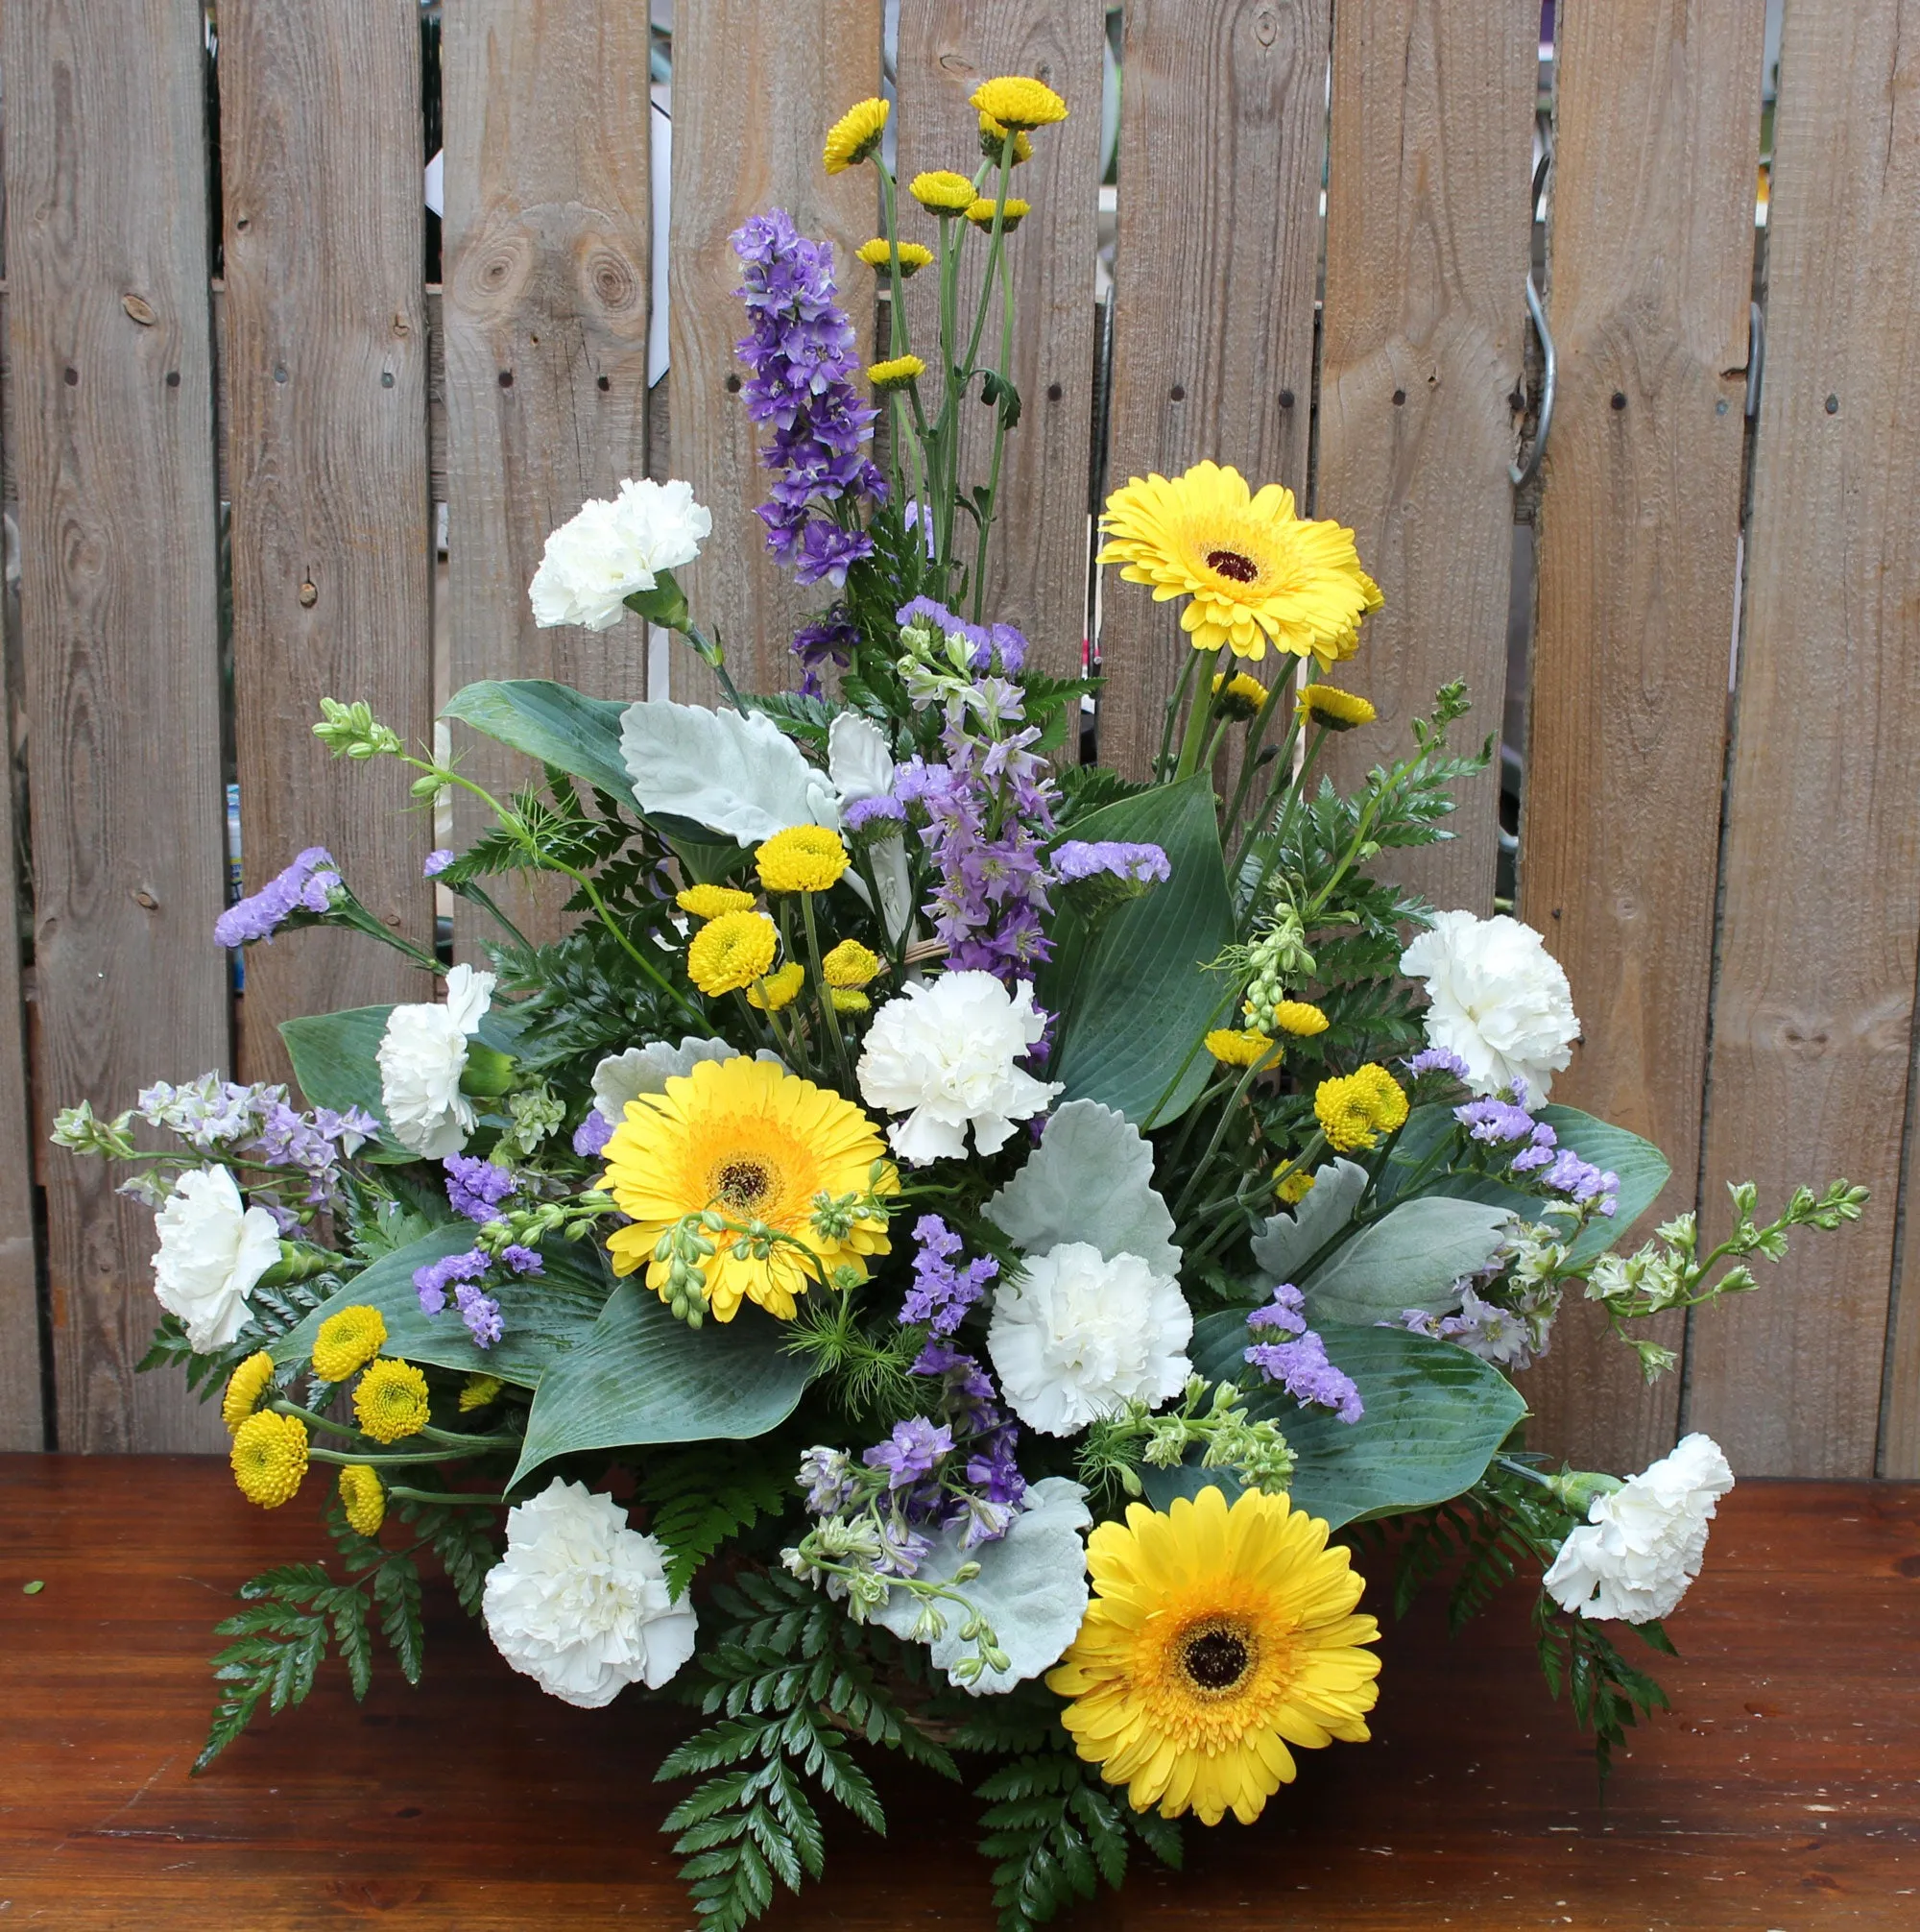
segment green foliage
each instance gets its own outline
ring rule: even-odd
[[[791,1499],[792,1456],[784,1454],[775,1462],[764,1446],[756,1444],[731,1448],[715,1445],[687,1450],[669,1449],[648,1457],[640,1471],[636,1499],[651,1509],[647,1528],[667,1548],[667,1586],[675,1599],[683,1595],[698,1567],[730,1539],[751,1528],[760,1517],[777,1514]]]
[[[136,1365],[136,1373],[174,1365],[182,1369],[187,1385],[203,1403],[221,1395],[236,1365],[296,1327],[313,1311],[341,1291],[341,1277],[331,1272],[272,1286],[257,1285],[248,1298],[253,1316],[229,1343],[204,1354],[195,1353],[178,1316],[162,1315],[148,1350]]]
[[[584,923],[553,945],[498,944],[489,949],[500,978],[499,997],[514,1001],[516,1016],[524,1021],[523,1037],[515,1056],[526,1074],[569,1074],[583,1097],[594,1064],[601,1055],[632,1045],[636,1040],[687,1031],[684,1015],[639,975],[612,933],[596,920]]]
[[[1129,780],[1112,767],[1094,764],[1067,764],[1053,774],[1064,800],[1055,817],[1063,832],[1071,832],[1077,819],[1121,799],[1134,797],[1150,788],[1145,783]]]
[[[809,1781],[878,1833],[885,1821],[871,1781],[851,1753],[854,1739],[892,1749],[950,1777],[958,1775],[950,1755],[919,1728],[881,1681],[880,1672],[900,1653],[882,1631],[854,1626],[838,1606],[786,1574],[748,1574],[715,1593],[713,1647],[696,1655],[676,1682],[676,1691],[718,1721],[692,1736],[668,1756],[656,1775],[660,1781],[698,1776],[704,1779],[665,1819],[702,1925],[709,1932],[734,1932],[768,1909],[776,1879],[797,1893],[804,1876],[819,1877],[823,1865],[823,1834]]]
[[[1600,1623],[1562,1612],[1544,1593],[1534,1606],[1533,1622],[1539,1657],[1549,1692],[1557,1701],[1564,1683],[1578,1727],[1593,1733],[1597,1769],[1602,1788],[1611,1770],[1612,1752],[1641,1717],[1671,1706],[1663,1687],[1649,1675],[1629,1664]],[[1659,1623],[1630,1626],[1650,1648],[1667,1655],[1678,1654]]]

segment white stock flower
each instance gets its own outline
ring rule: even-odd
[[[390,1015],[375,1057],[382,1079],[383,1109],[398,1142],[422,1158],[441,1159],[462,1150],[476,1121],[474,1109],[459,1088],[468,1059],[468,1041],[489,1008],[495,978],[463,963],[449,969],[444,1004],[397,1004]]]
[[[1040,1040],[1045,1023],[1033,1007],[1032,985],[1022,980],[1014,996],[987,971],[946,972],[930,982],[911,984],[876,1012],[857,1069],[861,1095],[874,1107],[907,1116],[890,1126],[889,1141],[900,1158],[918,1165],[942,1157],[964,1157],[969,1125],[977,1153],[994,1153],[1010,1138],[1016,1123],[1043,1112],[1062,1087],[1039,1080],[1014,1064]]]
[[[997,1291],[989,1328],[988,1350],[1007,1401],[1021,1421],[1046,1435],[1068,1436],[1135,1398],[1156,1407],[1181,1390],[1193,1368],[1185,1351],[1193,1332],[1192,1316],[1174,1279],[1154,1273],[1144,1259],[1126,1253],[1108,1260],[1090,1243],[1067,1243],[1025,1260],[1025,1279]]]
[[[1524,1081],[1526,1105],[1534,1107],[1548,1099],[1552,1074],[1567,1067],[1580,1030],[1566,976],[1535,930],[1502,914],[1482,921],[1464,909],[1437,913],[1432,929],[1416,936],[1401,955],[1401,974],[1426,980],[1430,1004],[1424,1018],[1428,1044],[1454,1052],[1467,1066],[1467,1084],[1476,1094],[1489,1095]]]
[[[538,626],[579,625],[597,631],[608,629],[625,614],[624,599],[629,593],[655,589],[658,571],[675,569],[694,560],[711,529],[710,512],[693,500],[691,485],[682,479],[661,483],[645,479],[622,481],[616,499],[588,499],[574,518],[551,533],[528,592]]]
[[[156,1216],[159,1246],[153,1259],[156,1295],[163,1308],[182,1320],[191,1348],[203,1354],[231,1342],[252,1314],[246,1297],[264,1273],[279,1260],[279,1234],[274,1218],[262,1207],[246,1207],[230,1171],[224,1167],[212,1166],[183,1172]]]
[[[1663,1619],[1674,1610],[1700,1568],[1717,1499],[1734,1487],[1734,1477],[1723,1452],[1707,1435],[1696,1433],[1687,1436],[1668,1456],[1591,1504],[1588,1522],[1571,1532],[1543,1582],[1562,1609],[1592,1619],[1613,1619],[1638,1624]]]
[[[698,1619],[689,1601],[669,1599],[660,1546],[654,1537],[629,1529],[624,1511],[604,1494],[591,1494],[581,1485],[555,1478],[543,1492],[508,1511],[506,1555],[484,1581],[484,1618],[488,1632],[506,1660],[557,1698],[582,1708],[601,1708],[631,1682],[657,1688],[671,1678],[693,1653]]]

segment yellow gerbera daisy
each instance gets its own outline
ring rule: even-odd
[[[1223,1065],[1244,1068],[1255,1065],[1267,1053],[1274,1044],[1270,1036],[1257,1029],[1238,1030],[1222,1028],[1209,1031],[1203,1040],[1207,1052]]]
[[[1315,1092],[1314,1113],[1330,1146],[1343,1153],[1374,1147],[1380,1133],[1396,1130],[1407,1119],[1408,1103],[1404,1092],[1385,1067],[1370,1062],[1350,1075],[1321,1081]]]
[[[689,944],[687,958],[688,975],[699,991],[712,997],[748,987],[767,974],[775,955],[778,935],[773,921],[758,911],[736,910],[721,913],[703,926]]]
[[[329,1382],[342,1382],[375,1358],[389,1334],[380,1311],[360,1303],[342,1309],[323,1321],[317,1332],[310,1358],[314,1374]]]
[[[278,1508],[297,1494],[308,1467],[308,1438],[305,1424],[299,1418],[262,1410],[243,1419],[235,1433],[229,1459],[236,1483],[247,1499],[264,1509]]]
[[[340,1468],[338,1486],[344,1512],[350,1527],[361,1536],[371,1538],[376,1536],[384,1521],[386,1507],[386,1492],[376,1471],[369,1464],[348,1464]]]
[[[1274,1173],[1275,1192],[1280,1200],[1286,1205],[1297,1205],[1315,1186],[1315,1177],[1312,1173],[1297,1168],[1290,1162],[1283,1162]]]
[[[922,244],[915,242],[901,242],[893,250],[885,237],[875,237],[864,243],[855,252],[858,259],[877,272],[890,271],[893,255],[897,253],[900,276],[905,278],[934,261],[932,252]]]
[[[240,1427],[260,1406],[262,1398],[272,1389],[275,1365],[270,1352],[259,1351],[245,1359],[234,1370],[223,1396],[221,1411],[222,1419],[230,1436],[237,1434]]]
[[[1279,1002],[1272,1008],[1272,1022],[1280,1030],[1298,1037],[1312,1037],[1327,1030],[1330,1023],[1324,1011],[1313,1003],[1302,1001],[1287,1000]]]
[[[759,1010],[778,1012],[783,1010],[797,997],[804,983],[804,968],[799,961],[790,961],[746,989],[749,1004]]]
[[[1324,684],[1312,683],[1304,687],[1297,697],[1296,712],[1302,723],[1317,722],[1329,730],[1344,731],[1375,721],[1378,712],[1370,701],[1356,693]]]
[[[1237,471],[1202,461],[1179,478],[1137,477],[1109,497],[1101,523],[1109,538],[1097,561],[1119,564],[1123,579],[1151,585],[1156,602],[1189,597],[1180,621],[1198,649],[1214,650],[1230,643],[1236,656],[1260,660],[1269,645],[1327,664],[1356,650],[1359,622],[1382,602],[1377,587],[1359,567],[1352,531],[1331,521],[1303,521],[1296,516],[1292,492],[1273,484],[1253,495]]]
[[[938,214],[965,213],[976,196],[971,177],[949,170],[920,172],[909,184],[909,192],[922,205]]]
[[[999,123],[1004,128],[1020,132],[1057,123],[1068,117],[1068,110],[1065,100],[1047,85],[1028,76],[1008,76],[993,78],[981,84],[970,98],[970,103],[979,113]]]
[[[822,962],[823,976],[830,988],[858,988],[867,986],[881,971],[882,963],[878,955],[858,941],[848,939],[838,943],[827,953]]]
[[[867,159],[880,145],[882,133],[889,118],[890,103],[875,96],[856,104],[829,129],[824,147],[823,161],[827,174],[834,176]]]
[[[1377,1703],[1379,1657],[1360,1647],[1379,1638],[1374,1618],[1353,1613],[1364,1587],[1344,1548],[1327,1548],[1328,1525],[1273,1495],[1246,1490],[1229,1509],[1220,1488],[1209,1485],[1193,1500],[1177,1498],[1166,1514],[1134,1503],[1123,1523],[1102,1522],[1088,1539],[1093,1595],[1079,1635],[1045,1681],[1069,1703],[1061,1717],[1082,1759],[1096,1764],[1107,1781],[1123,1785],[1136,1811],[1157,1805],[1166,1819],[1191,1811],[1211,1826],[1230,1811],[1251,1824],[1274,1791],[1296,1775],[1291,1747],[1322,1748],[1333,1740],[1367,1741],[1365,1715]]]
[[[755,853],[761,884],[770,892],[817,892],[827,890],[839,880],[849,864],[849,853],[838,833],[824,826],[804,825],[785,828],[760,844]]]
[[[982,229],[991,229],[997,208],[1000,213],[1002,233],[1011,233],[1031,210],[1029,204],[1021,199],[1010,197],[1002,204],[990,197],[980,197],[973,200],[964,211],[968,220]]]
[[[356,1386],[353,1400],[354,1413],[363,1433],[377,1441],[388,1444],[419,1433],[428,1421],[429,1392],[423,1372],[412,1364],[384,1358],[372,1364]]]
[[[714,883],[698,883],[683,889],[676,896],[676,904],[680,908],[704,921],[711,920],[729,912],[751,910],[755,903],[753,894],[742,890]]]
[[[611,1233],[607,1244],[616,1273],[625,1275],[646,1264],[648,1284],[665,1298],[670,1265],[653,1258],[659,1237],[687,1215],[714,1207],[737,1221],[756,1220],[805,1244],[826,1271],[850,1265],[864,1276],[867,1257],[890,1251],[884,1227],[856,1221],[844,1242],[823,1237],[809,1225],[816,1195],[863,1193],[885,1149],[872,1122],[852,1103],[771,1063],[742,1058],[696,1063],[689,1075],[671,1077],[663,1094],[643,1096],[632,1104],[605,1149],[607,1168],[599,1181],[633,1222]],[[764,1260],[736,1254],[732,1241],[721,1235],[703,1268],[711,1313],[721,1322],[732,1320],[743,1300],[752,1299],[780,1318],[789,1318],[814,1271],[795,1246],[776,1243]],[[889,1165],[877,1191],[896,1193],[899,1178]]]
[[[885,391],[906,387],[925,372],[925,364],[919,356],[909,353],[900,356],[882,360],[869,366],[867,373],[869,381],[876,390]]]
[[[1009,130],[990,114],[982,112],[977,120],[982,153],[990,160],[997,164],[1003,159]],[[1010,164],[1019,165],[1030,160],[1032,154],[1031,140],[1025,131],[1012,131],[1013,146]]]

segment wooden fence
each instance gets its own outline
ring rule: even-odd
[[[1129,0],[1123,11],[1114,300],[1094,306],[1107,7],[1098,0],[904,0],[891,54],[882,0],[680,0],[671,35],[670,376],[650,394],[650,62],[668,49],[636,0],[450,0],[437,43],[445,185],[443,284],[424,275],[422,44],[416,0],[220,0],[216,64],[199,0],[4,0],[8,514],[19,536],[8,659],[20,785],[0,794],[22,945],[0,949],[0,1444],[106,1450],[210,1447],[217,1433],[173,1381],[132,1375],[151,1325],[151,1217],[45,1145],[53,1107],[82,1096],[117,1108],[151,1077],[278,1071],[277,1020],[406,992],[404,970],[328,933],[253,951],[240,1001],[208,932],[228,894],[225,785],[237,776],[249,881],[324,839],[370,906],[422,938],[433,911],[399,779],[329,764],[307,736],[321,695],[365,696],[404,735],[423,737],[448,686],[512,672],[636,696],[646,677],[639,631],[535,632],[523,591],[548,528],[626,474],[684,475],[715,512],[715,541],[687,579],[752,681],[782,682],[799,598],[759,551],[753,437],[737,400],[732,228],[774,202],[845,251],[874,229],[872,174],[822,175],[823,127],[891,71],[907,170],[970,151],[968,90],[982,72],[1038,72],[1074,104],[1027,172],[1017,462],[999,601],[1063,669],[1087,631],[1089,449],[1103,425],[1112,477],[1216,456],[1351,523],[1387,598],[1354,670],[1384,722],[1350,743],[1349,771],[1381,753],[1443,678],[1467,676],[1491,727],[1507,686],[1516,516],[1534,527],[1518,627],[1531,638],[1518,905],[1568,966],[1587,1041],[1561,1093],[1659,1140],[1674,1161],[1664,1207],[1724,1223],[1724,1182],[1849,1176],[1875,1191],[1859,1227],[1799,1247],[1763,1293],[1671,1335],[1686,1370],[1648,1392],[1572,1308],[1527,1386],[1543,1443],[1634,1465],[1691,1425],[1710,1430],[1748,1472],[1920,1475],[1920,1266],[1904,1247],[1920,860],[1920,0],[1787,0],[1760,289],[1755,282],[1765,0],[1562,0],[1544,229],[1532,202],[1541,0]],[[1168,610],[1118,590],[1104,598],[1102,751],[1137,767],[1180,655]],[[1442,903],[1491,907],[1500,834],[1493,777],[1406,877]],[[1523,288],[1536,262],[1558,351],[1557,407],[1539,485],[1515,495],[1507,472],[1538,388]]]

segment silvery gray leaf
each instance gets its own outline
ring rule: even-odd
[[[1337,1158],[1315,1170],[1314,1185],[1291,1213],[1283,1211],[1268,1218],[1263,1230],[1252,1243],[1253,1257],[1266,1278],[1273,1284],[1295,1281],[1300,1270],[1347,1225],[1367,1185],[1367,1171],[1356,1164]]]
[[[1356,1234],[1303,1283],[1306,1312],[1315,1326],[1327,1322],[1365,1326],[1417,1308],[1431,1314],[1450,1312],[1459,1305],[1458,1281],[1487,1264],[1514,1219],[1505,1208],[1441,1195],[1422,1195],[1397,1205],[1385,1217]]]
[[[633,704],[621,715],[621,751],[641,811],[685,818],[749,846],[793,825],[815,823],[838,828],[839,816],[833,786],[766,715],[658,701]]]
[[[738,1056],[738,1049],[721,1040],[685,1035],[676,1048],[661,1040],[604,1057],[593,1070],[592,1088],[595,1108],[608,1123],[620,1123],[627,1103],[644,1094],[664,1093],[668,1078],[688,1075],[696,1063],[703,1060],[726,1060]]]

